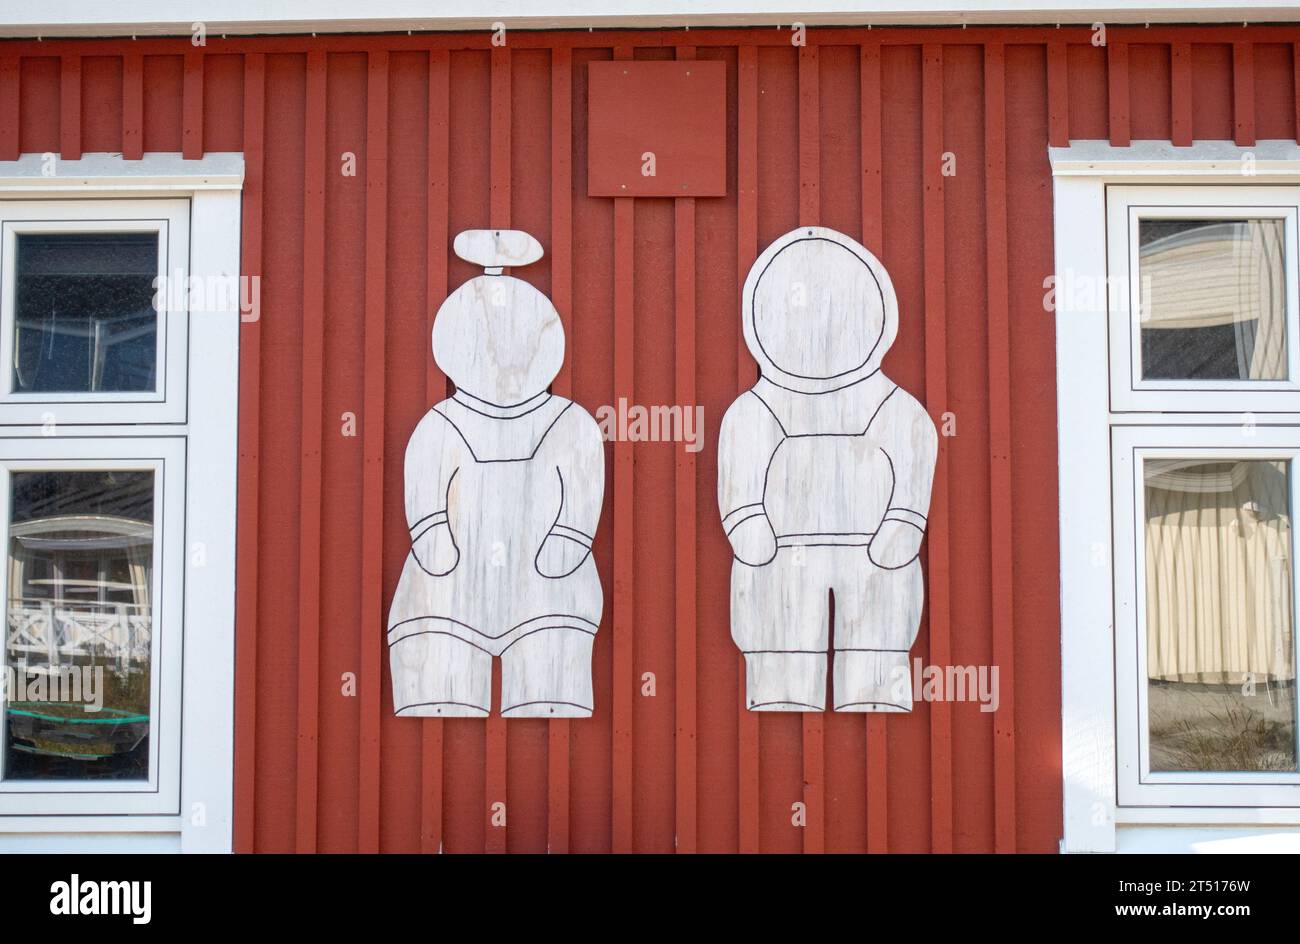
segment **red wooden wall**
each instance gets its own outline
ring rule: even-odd
[[[28,152],[245,152],[244,272],[262,278],[262,318],[242,331],[237,677],[236,848],[247,851],[755,851],[1054,851],[1061,823],[1054,323],[1041,302],[1053,261],[1048,140],[1296,138],[1299,30],[1256,28],[1111,28],[1104,48],[1084,29],[812,30],[801,49],[780,29],[509,34],[507,48],[492,48],[489,34],[247,39],[0,42],[0,160]],[[957,435],[942,439],[927,547],[927,616],[913,653],[929,664],[998,664],[1002,707],[920,702],[910,716],[751,714],[741,709],[742,666],[727,629],[730,551],[715,515],[716,434],[723,411],[756,374],[739,332],[739,286],[761,246],[799,224],[827,224],[864,241],[891,271],[900,298],[901,330],[885,369],[939,416],[954,413]],[[449,253],[450,235],[483,225],[523,228],[542,240],[547,258],[518,273],[552,296],[566,323],[570,352],[555,389],[584,403],[704,404],[706,448],[692,455],[676,443],[613,444],[596,554],[608,601],[595,655],[596,716],[580,721],[392,718],[384,616],[407,546],[401,482],[404,443],[425,408],[448,392],[428,353],[431,317],[446,293],[475,272]],[[728,63],[728,197],[715,199],[596,199],[585,196],[586,63],[594,59],[694,57]],[[341,174],[344,152],[356,155],[357,176]],[[806,826],[792,825],[794,803],[807,804]],[[357,436],[343,436],[344,413],[356,415]],[[655,673],[656,695],[642,695],[645,672]],[[356,673],[356,695],[343,695],[345,673]],[[942,175],[945,151],[956,159],[956,176]],[[489,819],[504,801],[506,827]]]

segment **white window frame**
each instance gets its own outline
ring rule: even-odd
[[[0,852],[67,849],[229,852],[232,847],[233,799],[234,611],[239,305],[237,294],[224,293],[208,311],[190,311],[168,323],[168,351],[179,327],[187,337],[179,367],[168,363],[166,396],[147,402],[58,404],[53,425],[26,406],[0,395],[0,480],[8,478],[3,468],[20,460],[44,468],[57,461],[98,468],[97,460],[165,463],[163,502],[156,507],[155,555],[164,555],[159,593],[170,627],[161,627],[162,655],[156,664],[162,709],[155,784],[122,792],[122,782],[58,793],[67,783],[51,782],[52,791],[39,794],[0,789]],[[32,219],[77,202],[115,200],[120,207],[186,203],[187,275],[198,283],[238,278],[243,162],[241,154],[217,153],[189,162],[174,154],[148,154],[131,162],[116,154],[86,154],[78,161],[60,161],[53,177],[40,154],[0,163],[0,203],[25,200]],[[104,413],[65,411],[104,406]]]
[[[185,421],[188,320],[186,309],[189,253],[189,201],[185,199],[120,199],[60,200],[34,204],[28,200],[0,200],[0,366],[0,421],[7,423],[176,423]],[[156,388],[152,391],[92,392],[22,392],[13,390],[14,337],[16,280],[9,276],[15,272],[17,236],[38,233],[93,233],[97,232],[153,232],[158,234]]]
[[[1120,804],[1116,698],[1116,557],[1111,432],[1128,427],[1162,427],[1185,431],[1194,446],[1196,427],[1224,427],[1232,436],[1248,418],[1262,436],[1271,427],[1295,426],[1297,413],[1268,410],[1245,415],[1235,390],[1225,412],[1191,412],[1113,409],[1111,398],[1110,302],[1127,290],[1123,281],[1109,282],[1107,188],[1149,185],[1248,188],[1300,184],[1300,148],[1292,141],[1261,141],[1249,149],[1226,142],[1197,141],[1191,147],[1175,147],[1166,142],[1134,141],[1129,148],[1114,148],[1104,141],[1074,141],[1069,147],[1048,149],[1054,178],[1055,309],[1057,377],[1061,594],[1063,852],[1085,852],[1267,848],[1300,850],[1300,809],[1247,799],[1236,806],[1212,805],[1192,797],[1163,797],[1142,805]]]
[[[1300,806],[1300,772],[1167,772],[1150,770],[1147,703],[1147,614],[1145,584],[1144,486],[1142,462],[1149,458],[1282,460],[1288,464],[1289,506],[1296,509],[1300,473],[1300,426],[1259,428],[1237,424],[1220,426],[1120,426],[1112,428],[1114,513],[1115,627],[1118,799],[1120,806]],[[1300,588],[1300,580],[1292,566],[1292,602]],[[1290,561],[1296,561],[1296,531],[1291,529]],[[1292,669],[1294,674],[1297,646],[1292,648]],[[1290,619],[1293,632],[1296,625],[1293,603]],[[1261,685],[1257,697],[1268,697]]]
[[[7,555],[12,473],[37,470],[146,470],[154,473],[154,538],[150,602],[153,621],[150,670],[149,778],[143,781],[31,781],[0,779],[0,810],[31,815],[74,814],[179,814],[181,671],[184,638],[182,604],[184,591],[185,437],[32,437],[0,436],[0,532]],[[0,600],[9,600],[9,567],[0,572]],[[0,725],[0,765],[2,769],[7,727]]]
[[[1294,274],[1300,270],[1297,229],[1300,212],[1300,186],[1252,186],[1247,183],[1228,186],[1190,186],[1170,184],[1138,186],[1111,185],[1107,189],[1110,316],[1112,409],[1117,412],[1149,411],[1153,412],[1292,411],[1298,409],[1300,385],[1300,288]],[[1285,229],[1287,379],[1280,380],[1145,380],[1141,378],[1138,226],[1141,219],[1282,219]]]

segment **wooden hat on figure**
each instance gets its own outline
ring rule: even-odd
[[[591,653],[602,610],[602,591],[590,551],[604,495],[604,445],[597,423],[582,407],[547,391],[564,360],[563,326],[550,299],[526,282],[503,274],[504,268],[524,266],[542,257],[542,247],[527,232],[471,229],[456,236],[456,255],[485,269],[450,295],[438,311],[432,333],[433,355],[440,369],[456,384],[455,395],[436,404],[418,424],[409,441],[404,465],[405,503],[412,544],[389,612],[388,631],[395,711],[400,716],[481,717],[491,713],[492,657],[501,657],[501,714],[506,717],[587,717],[592,713]]]

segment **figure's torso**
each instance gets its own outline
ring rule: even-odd
[[[830,543],[861,544],[878,528],[888,506],[894,481],[894,470],[870,424],[882,406],[898,388],[880,372],[864,380],[830,393],[808,394],[789,391],[761,379],[754,389],[786,432],[768,464],[763,503],[780,542],[785,545]]]
[[[573,404],[564,398],[546,395],[522,406],[514,416],[489,415],[481,405],[448,398],[433,409],[446,419],[462,448],[447,452],[442,461],[458,462],[447,492],[447,519],[459,556],[455,569],[442,578],[428,575],[408,559],[403,580],[412,584],[398,595],[404,611],[396,617],[433,616],[452,618],[489,637],[499,637],[519,624],[542,615],[575,608],[598,619],[602,600],[594,564],[589,558],[572,574],[560,579],[544,577],[536,568],[536,556],[561,510],[565,486],[553,450],[547,449],[547,436]]]

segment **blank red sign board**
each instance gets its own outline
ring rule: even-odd
[[[599,197],[710,197],[726,195],[726,86],[725,63],[718,61],[647,61],[615,60],[589,62],[588,151],[588,195]]]

